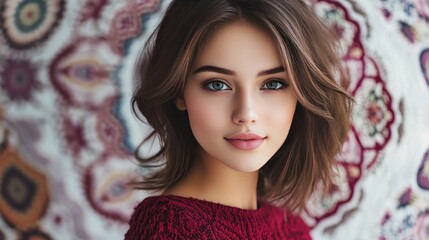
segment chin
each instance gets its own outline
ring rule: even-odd
[[[252,173],[258,171],[262,168],[265,163],[254,163],[252,164],[236,164],[232,165],[226,164],[228,167],[236,171],[246,173]]]

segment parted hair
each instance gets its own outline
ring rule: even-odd
[[[199,51],[214,30],[227,24],[239,21],[244,21],[265,30],[275,41],[294,93],[298,101],[291,127],[287,138],[281,147],[260,170],[258,186],[258,196],[260,200],[275,202],[290,210],[304,207],[306,201],[319,183],[328,188],[332,184],[336,157],[340,152],[351,123],[350,115],[353,100],[346,90],[346,75],[342,69],[342,64],[338,54],[339,44],[334,34],[323,23],[303,0],[173,0],[160,23],[147,41],[140,55],[135,72],[137,87],[132,99],[133,112],[149,125],[153,130],[143,141],[136,150],[135,155],[143,167],[156,167],[140,182],[134,184],[138,189],[162,190],[170,187],[186,176],[195,159],[198,144],[192,133],[186,111],[180,111],[175,104],[175,100],[182,95],[188,78],[192,72]],[[140,147],[154,138],[159,140],[160,150],[155,154],[148,157],[139,156]]]

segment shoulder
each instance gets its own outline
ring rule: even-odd
[[[201,234],[195,231],[199,229],[198,225],[205,224],[198,211],[198,208],[193,208],[192,204],[187,203],[184,199],[177,198],[170,196],[158,196],[156,197],[150,197],[145,199],[136,206],[129,222],[129,229],[125,235],[125,239],[145,239],[154,237],[163,239],[168,238],[176,239],[179,238],[187,238]]]
[[[312,239],[310,233],[311,229],[304,221],[299,215],[291,213],[286,213],[282,208],[269,204],[265,204],[263,206],[266,216],[264,221],[268,223],[275,228],[273,231],[279,233],[280,235],[273,238],[285,238],[293,240],[305,240]],[[276,227],[279,226],[279,228]]]
[[[286,224],[287,224],[289,233],[290,239],[301,239],[305,240],[307,239],[311,239],[310,231],[311,231],[310,227],[307,225],[299,215],[295,215],[291,214],[292,215],[288,215],[286,219],[287,219]]]

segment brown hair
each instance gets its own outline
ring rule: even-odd
[[[139,86],[132,99],[134,114],[141,112],[153,130],[140,146],[156,136],[160,143],[160,151],[147,158],[139,157],[138,147],[135,154],[142,166],[151,167],[150,163],[161,163],[152,175],[148,176],[141,182],[136,184],[137,188],[155,190],[162,190],[175,184],[187,174],[193,162],[197,143],[191,131],[186,111],[176,109],[175,100],[182,94],[199,50],[214,29],[226,24],[238,21],[245,21],[267,30],[276,42],[298,103],[288,137],[281,147],[261,170],[258,188],[258,197],[265,200],[278,202],[286,209],[292,210],[303,207],[307,198],[311,195],[317,183],[321,182],[328,188],[332,181],[335,158],[340,151],[350,125],[350,112],[352,99],[340,83],[345,82],[340,60],[337,56],[337,41],[329,30],[302,0],[175,0],[170,5],[163,19],[147,42],[137,67],[136,77],[139,81]]]

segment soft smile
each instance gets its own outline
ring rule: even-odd
[[[233,146],[241,150],[252,150],[258,148],[264,141],[267,137],[261,137],[258,135],[251,133],[238,133],[240,134],[235,134],[229,137],[226,137],[225,140],[226,140]]]

